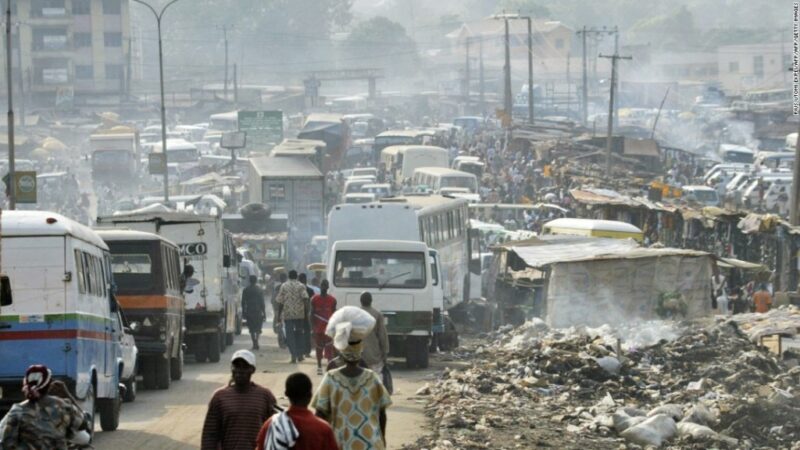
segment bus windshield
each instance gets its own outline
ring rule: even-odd
[[[411,289],[420,289],[426,286],[426,262],[424,253],[410,252],[366,251],[337,251],[334,275],[334,286],[341,287]]]
[[[464,188],[468,189],[473,193],[476,191],[475,180],[470,177],[442,177],[440,185],[441,188]]]
[[[138,253],[140,254],[113,254],[111,265],[115,281],[118,285],[119,293],[124,294],[130,291],[141,291],[150,289],[153,285],[152,268],[152,262],[149,254]]]

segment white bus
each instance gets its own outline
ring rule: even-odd
[[[92,415],[99,411],[102,430],[113,431],[118,427],[122,398],[119,384],[124,368],[120,346],[122,335],[117,316],[119,310],[111,291],[112,280],[108,247],[94,231],[61,215],[43,211],[2,211],[2,218],[2,287],[0,295],[0,415],[15,402],[22,401],[21,382],[22,376],[31,364],[46,364],[55,378],[64,382],[71,392],[81,403],[82,409]]]
[[[415,170],[412,180],[412,186],[425,186],[434,193],[438,193],[444,188],[466,188],[472,193],[478,193],[478,182],[477,177],[473,174],[447,168],[433,167],[423,167]]]
[[[358,240],[371,239],[417,241],[425,242],[430,248],[438,252],[443,272],[441,277],[444,281],[444,307],[446,311],[470,298],[470,259],[476,260],[478,248],[470,239],[468,201],[463,199],[445,197],[436,195],[411,195],[403,197],[390,197],[371,204],[345,204],[337,205],[331,210],[328,220],[328,255],[335,242],[343,240]]]
[[[189,164],[194,163],[198,163],[200,159],[199,151],[196,145],[183,139],[167,139],[167,155],[168,163]],[[162,153],[162,145],[160,142],[153,145],[153,151],[156,153]]]
[[[336,242],[331,249],[327,277],[331,284],[331,294],[336,297],[340,305],[360,306],[360,296],[366,290],[372,294],[374,307],[382,312],[386,318],[391,354],[405,356],[409,368],[426,368],[428,364],[429,349],[435,315],[441,312],[435,303],[437,298],[434,291],[440,289],[435,254],[423,242],[383,240],[347,240]]]
[[[382,150],[381,156],[381,160],[385,165],[387,171],[394,174],[394,181],[401,184],[405,179],[413,177],[415,169],[423,167],[437,167],[448,168],[449,154],[447,150],[443,148],[434,146],[391,146]]]

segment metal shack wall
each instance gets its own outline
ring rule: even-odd
[[[688,317],[706,316],[711,313],[710,295],[711,267],[712,262],[710,256],[688,256],[676,255],[627,259],[605,259],[553,264],[547,290],[546,307],[546,322],[553,327],[567,327],[575,325],[599,326],[605,324],[616,325],[638,320],[659,319],[656,311],[661,293],[679,291],[688,307]]]

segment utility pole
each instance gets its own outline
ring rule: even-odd
[[[479,39],[479,98],[481,115],[484,116],[485,114],[485,88],[484,81],[485,83],[484,74],[483,46],[483,39],[481,36]]]
[[[607,135],[606,146],[606,166],[605,170],[606,178],[609,182],[611,179],[611,167],[613,124],[613,114],[615,106],[615,89],[617,74],[617,60],[632,60],[632,56],[621,56],[615,53],[614,55],[599,55],[600,58],[607,58],[612,60],[612,66],[610,88],[610,95],[608,113]]]
[[[532,126],[534,122],[534,97],[533,74],[533,50],[532,27],[532,18],[528,16],[524,18],[527,20],[527,29],[528,37],[527,35],[528,57],[528,121]]]
[[[16,25],[18,35],[17,48],[17,62],[19,73],[19,85],[20,105],[21,127],[24,128],[26,124],[25,120],[26,116],[26,98],[24,88],[24,81],[25,77],[22,69],[21,46],[21,41],[20,25],[19,21]]]
[[[601,36],[613,33],[616,31],[609,31],[605,26],[600,29],[594,27],[590,28],[584,27],[575,33],[581,35],[582,49],[582,112],[583,123],[588,126],[588,93],[589,89],[588,74],[588,61],[587,54],[588,50],[587,41],[587,37],[592,37],[592,41],[596,44]],[[592,67],[593,75],[592,77],[593,87],[597,80],[597,72],[596,59],[592,58]],[[618,53],[615,46],[615,54]]]
[[[223,25],[224,43],[224,54],[225,52],[224,59],[224,97],[227,102],[228,96],[228,72],[229,74],[228,67],[228,42],[227,25]]]
[[[581,104],[582,112],[582,122],[586,127],[588,124],[588,87],[587,64],[587,50],[586,46],[587,32],[586,26],[583,26],[582,30],[578,32],[582,37],[582,100]]]
[[[465,78],[464,87],[465,109],[465,114],[468,114],[469,107],[470,101],[470,38],[468,35],[465,40]]]
[[[237,63],[233,63],[233,79],[234,97],[234,101],[238,106],[238,86],[237,67]]]
[[[11,0],[7,0],[5,31],[6,31],[6,62],[7,76],[6,78],[8,111],[7,116],[9,160],[9,165],[8,182],[7,186],[9,203],[9,209],[14,210],[16,206],[15,179],[15,147],[14,124],[14,117],[12,95],[12,49],[11,40],[12,36],[11,23]]]
[[[614,26],[613,30],[614,36],[614,55],[619,55],[619,31],[617,26]],[[614,126],[617,127],[619,126],[618,117],[618,105],[615,104],[614,113]],[[617,76],[614,81],[617,83],[614,87],[614,89],[618,94],[619,90],[619,81]]]
[[[568,52],[566,59],[566,82],[567,86],[566,105],[567,117],[569,115],[571,108],[571,89],[570,66],[570,52]]]
[[[793,174],[792,189],[790,201],[790,217],[789,217],[791,225],[795,226],[800,225],[800,164],[795,163],[793,166]],[[795,161],[800,161],[800,159],[796,159],[800,156],[800,123],[798,126],[798,136],[795,145]]]
[[[505,119],[507,122],[507,126],[510,127],[512,122],[512,113],[513,109],[512,98],[511,77],[510,56],[510,47],[509,24],[508,17],[504,18],[505,26],[505,34],[504,38],[505,46],[505,66],[504,99],[504,114],[506,115]]]

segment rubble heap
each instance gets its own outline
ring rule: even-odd
[[[436,449],[529,448],[539,446],[570,449],[636,448],[649,446],[673,448],[800,449],[800,407],[797,388],[800,377],[800,367],[789,368],[752,342],[733,321],[709,321],[673,327],[676,338],[645,346],[625,345],[602,330],[551,330],[538,320],[513,331],[488,337],[491,344],[472,347],[473,366],[464,370],[445,370],[437,384],[420,389],[419,395],[430,395],[428,410],[434,425],[434,436],[421,439],[412,448]]]

